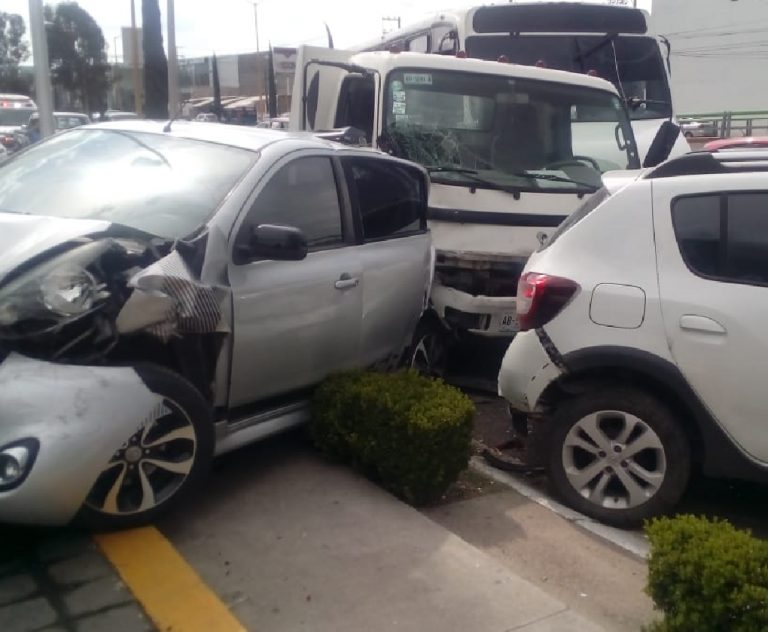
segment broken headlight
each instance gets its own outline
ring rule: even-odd
[[[0,287],[0,337],[16,338],[46,333],[76,320],[98,308],[109,295],[104,285],[88,269],[111,246],[108,240],[91,242],[74,248],[31,267]]]

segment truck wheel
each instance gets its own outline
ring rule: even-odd
[[[691,462],[689,441],[684,431],[669,409],[655,398],[635,388],[607,386],[605,391],[594,391],[564,402],[555,413],[549,453],[548,471],[554,487],[566,502],[577,510],[600,521],[620,527],[634,526],[653,516],[667,512],[675,506],[685,491],[690,476]]]

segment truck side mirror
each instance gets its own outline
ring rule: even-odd
[[[667,119],[660,127],[649,149],[642,166],[645,168],[654,167],[658,165],[668,158],[676,142],[681,130],[680,126]]]
[[[300,229],[289,226],[263,224],[252,227],[247,242],[238,247],[238,258],[243,262],[258,259],[293,261],[303,260],[307,256],[308,248],[306,237]]]

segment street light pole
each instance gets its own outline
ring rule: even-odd
[[[141,114],[143,109],[142,102],[142,94],[141,79],[139,69],[139,44],[138,33],[136,23],[135,0],[131,0],[131,25],[133,81],[134,101],[134,110],[137,114]]]
[[[55,130],[53,111],[53,103],[52,88],[50,78],[50,65],[49,61],[42,0],[29,0],[30,31],[32,40],[36,98],[39,115],[41,137],[45,138],[52,135]]]
[[[178,62],[175,35],[175,13],[174,0],[167,0],[167,22],[168,60],[169,114],[172,118],[177,115],[179,108],[179,79]]]

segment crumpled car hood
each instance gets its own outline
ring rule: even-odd
[[[104,232],[112,225],[107,221],[63,219],[41,216],[33,216],[0,212],[0,286],[8,274],[29,260],[73,239]]]

